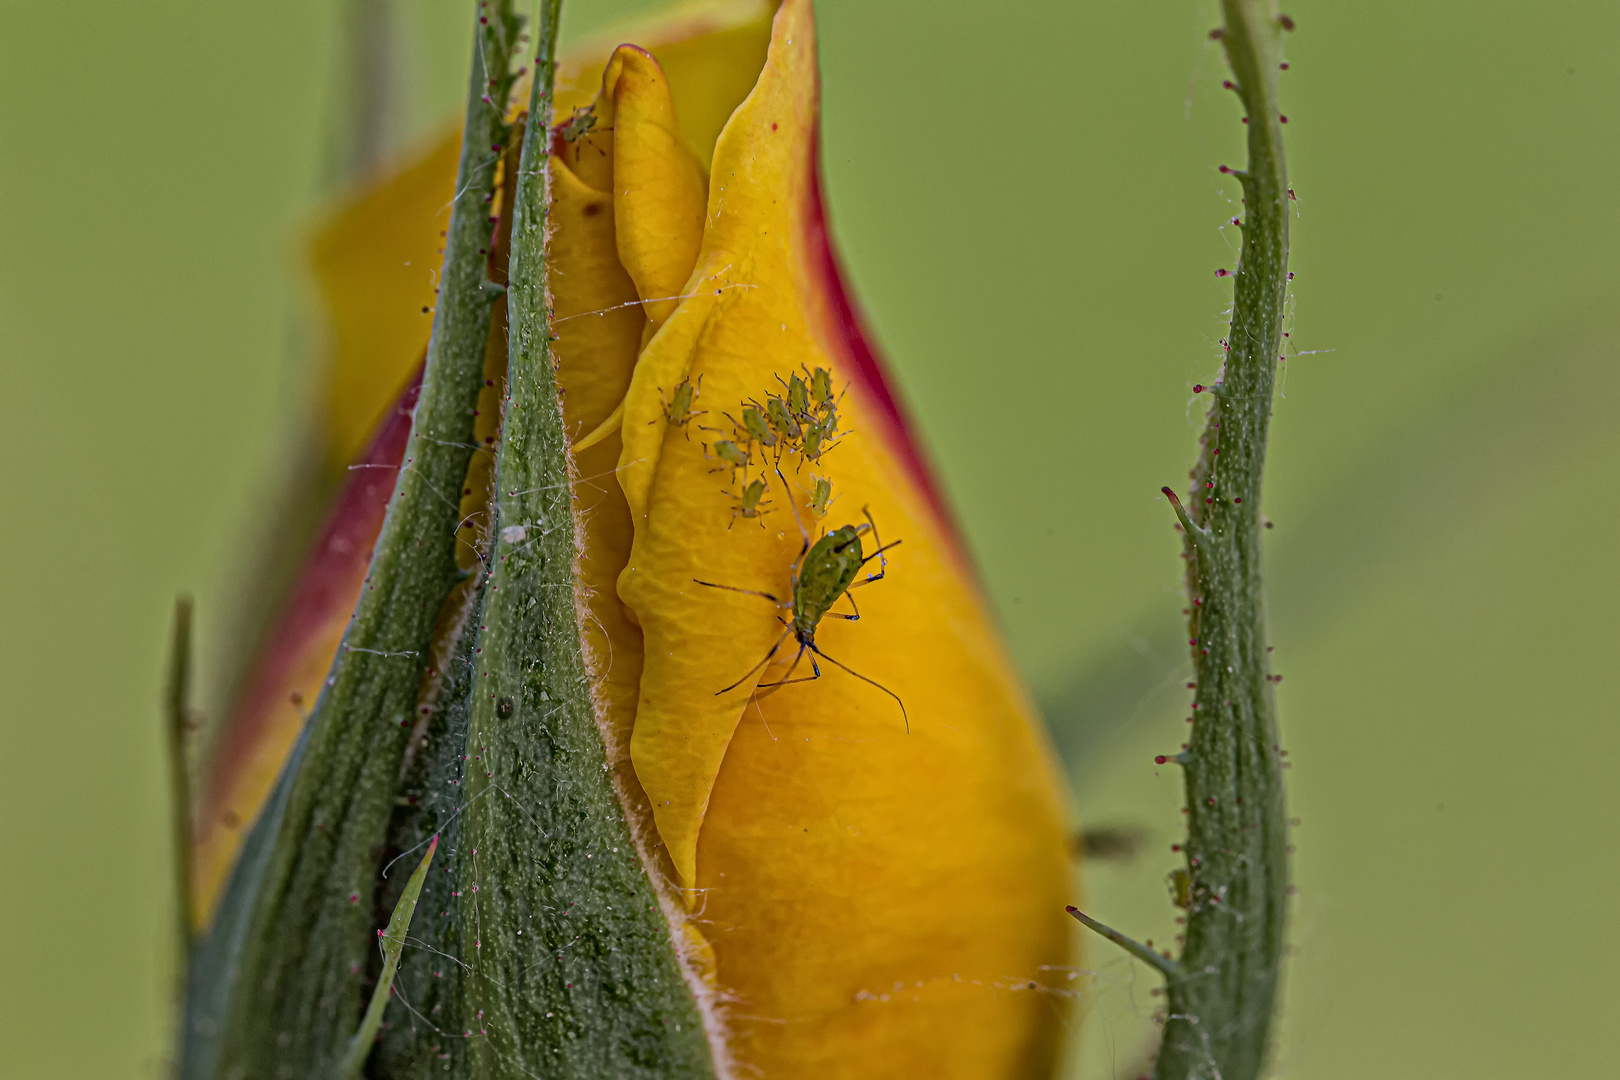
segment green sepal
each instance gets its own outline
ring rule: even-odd
[[[207,937],[195,946],[182,1037],[182,1075],[188,1080],[326,1076],[334,1069],[359,1021],[373,922],[378,860],[394,805],[400,768],[437,617],[460,574],[455,561],[458,499],[474,451],[473,424],[493,301],[485,270],[492,229],[488,213],[499,146],[507,136],[503,108],[511,90],[510,60],[520,29],[508,0],[489,0],[475,36],[465,131],[432,335],[410,439],[360,598],[313,713],[249,836]]]
[[[391,997],[403,947],[426,878],[441,838],[436,834],[429,842],[428,849],[408,881],[394,909],[387,928],[379,936],[384,962],[359,1029],[351,1039],[343,1058],[334,1074],[334,1080],[357,1080],[374,1045],[382,1020],[384,1011]]]
[[[462,1075],[483,1078],[551,1076],[697,1080],[714,1076],[707,1030],[673,943],[672,927],[637,850],[615,785],[583,655],[574,578],[578,553],[569,479],[569,450],[555,378],[546,290],[547,157],[558,1],[543,0],[537,28],[536,71],[516,190],[509,279],[509,383],[497,469],[497,542],[482,607],[464,766],[457,870],[468,1068]],[[521,539],[506,539],[500,521],[525,525]]]

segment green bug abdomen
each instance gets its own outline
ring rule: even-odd
[[[855,527],[847,525],[819,539],[805,556],[799,578],[795,583],[793,603],[795,636],[802,642],[814,640],[815,628],[831,606],[853,583],[863,562],[863,552],[859,534]]]

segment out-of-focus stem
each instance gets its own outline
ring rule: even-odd
[[[187,751],[190,722],[190,680],[193,606],[189,596],[176,599],[170,655],[170,666],[165,696],[165,745],[170,783],[171,829],[176,946],[178,952],[177,975],[177,997],[183,995],[185,964],[194,924],[192,909],[192,803],[189,760]]]
[[[1179,976],[1167,980],[1168,1011],[1155,1076],[1160,1080],[1253,1080],[1266,1059],[1279,988],[1288,886],[1287,830],[1282,761],[1268,657],[1262,567],[1260,506],[1263,469],[1287,294],[1289,235],[1287,179],[1277,94],[1283,20],[1272,0],[1222,0],[1226,23],[1220,34],[1247,117],[1248,162],[1237,174],[1244,192],[1243,238],[1224,373],[1213,399],[1186,510],[1176,507],[1186,533],[1189,635],[1196,676],[1194,718],[1187,752],[1176,758],[1184,766],[1189,833],[1185,844],[1187,923]]]

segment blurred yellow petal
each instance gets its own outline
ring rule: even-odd
[[[330,358],[322,405],[325,415],[328,465],[339,469],[357,457],[388,406],[396,400],[427,346],[436,294],[435,283],[442,260],[442,230],[447,229],[459,147],[459,135],[439,140],[424,157],[340,209],[319,231],[312,246],[311,263],[325,307],[330,334]]]

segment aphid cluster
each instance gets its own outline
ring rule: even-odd
[[[833,390],[831,371],[820,367],[792,374],[786,381],[777,376],[783,392],[767,394],[763,402],[752,397],[740,402],[736,415],[723,411],[731,430],[705,426],[701,429],[722,436],[705,445],[705,453],[720,464],[715,471],[729,471],[734,489],[727,492],[735,501],[733,517],[758,518],[769,504],[764,469],[779,468],[784,458],[797,455],[799,467],[805,462],[815,463],[838,442],[838,399]],[[681,425],[698,413],[691,411],[692,387],[684,381],[666,405],[665,419],[672,425]],[[831,481],[818,476],[807,490],[815,516],[824,516],[831,497]],[[759,474],[749,476],[757,466]]]

